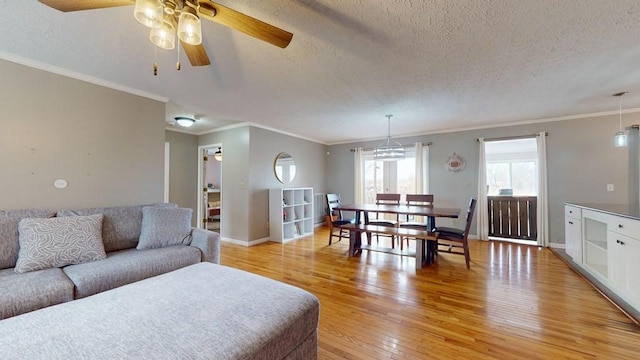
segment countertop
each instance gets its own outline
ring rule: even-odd
[[[604,204],[582,203],[574,203],[568,202],[565,204],[576,206],[582,208],[593,210],[620,216],[631,218],[636,220],[640,220],[640,206],[637,204]]]

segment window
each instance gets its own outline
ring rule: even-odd
[[[499,141],[489,141],[485,143],[487,182],[487,195],[498,195],[501,189],[513,189],[513,195],[528,196],[536,196],[537,190],[536,176],[537,168],[537,146],[535,138]]]
[[[416,155],[415,148],[411,147],[406,149],[406,155],[405,159],[394,161],[388,161],[374,160],[372,150],[364,151],[364,174],[363,178],[364,203],[375,203],[377,193],[394,193],[409,194],[421,192],[422,193],[428,193],[428,146],[423,146],[423,155],[424,163],[422,167],[423,171],[422,176],[422,191],[416,190]]]

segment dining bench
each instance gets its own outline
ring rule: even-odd
[[[424,262],[428,263],[432,262],[435,254],[434,247],[435,249],[436,234],[426,230],[421,230],[413,228],[406,228],[382,226],[365,224],[355,224],[351,223],[349,224],[341,225],[340,228],[350,231],[349,252],[349,256],[355,256],[363,250],[382,252],[402,256],[415,257],[416,263],[416,269],[421,269]],[[375,246],[368,244],[362,244],[361,235],[363,232],[368,234],[373,233],[398,236],[399,237],[406,237],[416,241],[416,247],[415,252],[390,248]]]

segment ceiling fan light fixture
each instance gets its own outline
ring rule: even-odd
[[[178,36],[180,40],[188,44],[193,45],[200,45],[202,41],[202,37],[201,22],[199,18],[195,9],[188,5],[185,5],[179,17],[178,24]]]
[[[158,26],[162,24],[163,7],[160,0],[136,0],[134,11],[134,16],[139,23],[145,26],[152,28]]]
[[[150,28],[152,32],[149,37],[153,44],[164,49],[173,49],[183,44],[183,50],[186,54],[192,66],[204,66],[212,64],[202,43],[202,19],[218,23],[228,28],[242,32],[249,36],[281,48],[286,48],[294,38],[292,33],[218,3],[211,0],[79,0],[75,1],[67,0],[38,0],[44,5],[56,10],[64,12],[72,12],[108,8],[113,8],[133,5],[133,15],[137,22]],[[180,43],[175,45],[178,28],[180,26]],[[157,75],[157,62],[154,58],[154,74]],[[167,15],[171,20],[167,25]]]
[[[175,45],[176,31],[172,16],[168,15],[164,15],[163,18],[162,25],[154,27],[151,30],[149,38],[152,43],[161,48],[168,50],[174,49]]]
[[[183,127],[190,127],[195,123],[195,119],[188,117],[176,117],[174,118],[178,124],[179,125]]]

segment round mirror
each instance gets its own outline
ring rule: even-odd
[[[287,153],[282,153],[278,154],[275,160],[274,169],[275,174],[279,181],[285,184],[292,182],[295,177],[296,173],[296,167],[295,162],[292,156]]]

